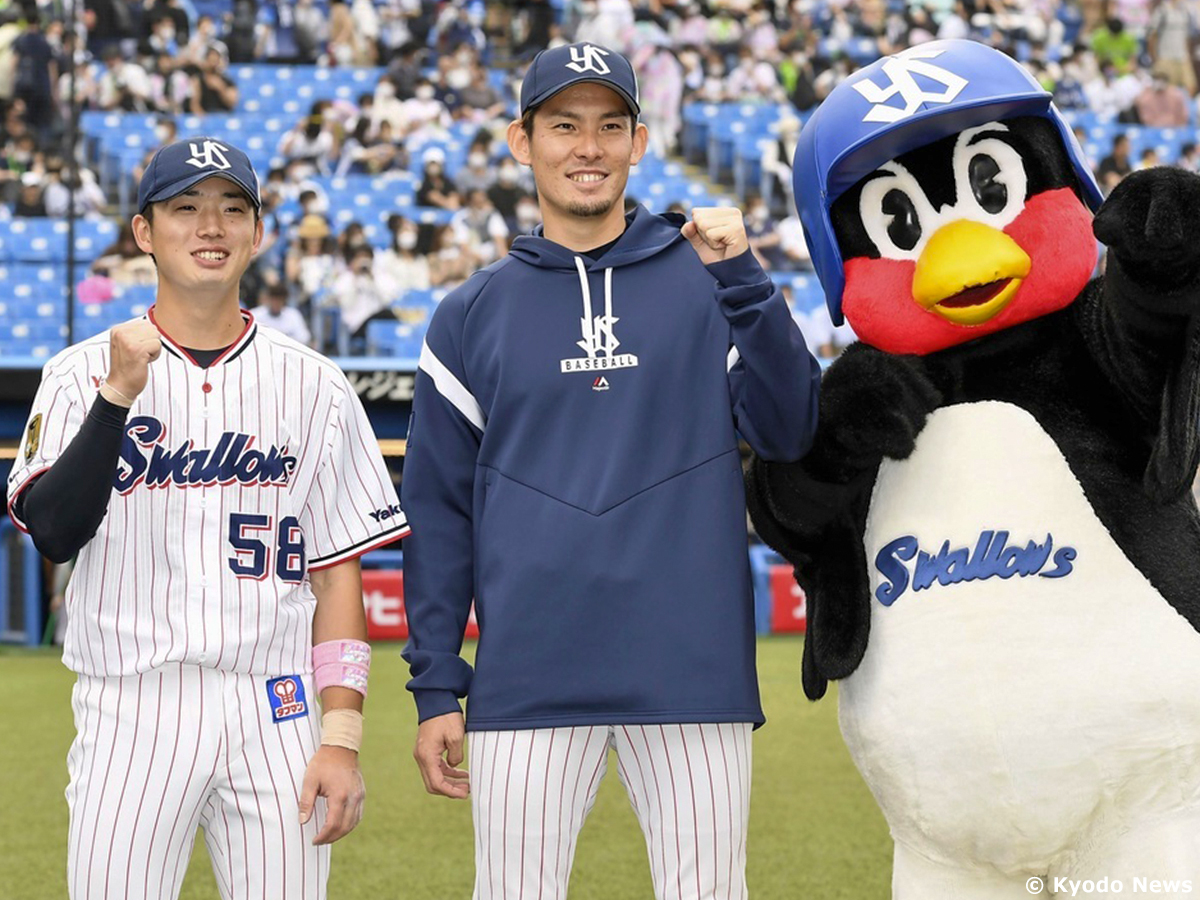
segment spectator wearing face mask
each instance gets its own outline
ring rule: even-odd
[[[94,173],[86,167],[79,168],[77,176],[72,176],[61,157],[52,157],[47,160],[43,199],[47,215],[56,218],[66,218],[71,205],[71,188],[74,184],[74,212],[76,216],[93,221],[103,220],[108,201],[105,193],[97,183]]]
[[[199,70],[192,78],[192,92],[190,108],[192,114],[232,111],[236,106],[239,94],[237,86],[225,72],[227,66],[219,50],[210,47],[205,54],[204,61]]]
[[[618,47],[623,45],[622,36],[627,28],[632,28],[634,24],[634,13],[628,0],[582,0],[577,7],[579,17],[574,29],[574,42],[588,42],[608,47]]]
[[[418,206],[434,206],[449,210],[458,210],[462,204],[461,197],[453,184],[445,174],[444,169],[445,154],[440,148],[432,147],[425,150],[423,156],[424,178],[416,196]]]
[[[772,221],[765,200],[757,194],[753,194],[748,198],[745,215],[745,224],[749,247],[763,268],[767,270],[786,268],[787,261],[780,247],[781,241]]]
[[[425,255],[418,252],[419,230],[417,223],[400,214],[393,214],[389,219],[388,225],[391,236],[391,243],[389,248],[379,253],[375,258],[376,269],[393,283],[397,291],[402,293],[412,290],[428,290],[431,285],[429,263]]]
[[[327,221],[319,214],[311,213],[304,216],[297,227],[285,257],[284,268],[286,282],[293,290],[302,311],[308,311],[313,298],[332,283],[337,273],[338,263],[329,237],[330,231]]]
[[[541,214],[537,200],[531,195],[527,195],[519,200],[516,205],[515,217],[516,221],[514,230],[517,234],[524,235],[531,234],[534,228],[541,224]]]
[[[460,195],[465,196],[472,190],[479,189],[486,192],[495,182],[496,174],[490,164],[490,160],[486,144],[475,142],[469,149],[467,159],[467,165],[459,171],[455,179],[455,185]]]
[[[405,121],[404,136],[415,145],[420,145],[429,141],[444,139],[448,134],[451,118],[445,105],[436,98],[436,88],[428,78],[422,78],[417,84],[413,98],[403,102],[402,114]]]
[[[773,198],[779,197],[784,200],[789,210],[793,204],[792,162],[796,150],[800,129],[800,119],[790,115],[779,119],[775,133],[775,139],[767,142],[764,147],[761,159],[761,165],[764,177],[769,180],[769,196]]]
[[[154,126],[155,145],[148,148],[141,161],[134,169],[135,181],[140,182],[146,166],[159,148],[176,141],[178,133],[177,125],[174,119],[168,116],[159,116]]]
[[[288,305],[288,291],[286,286],[280,283],[267,285],[259,292],[258,305],[251,311],[259,324],[276,329],[302,344],[307,345],[311,342],[311,332],[302,314],[295,308]]]
[[[389,305],[397,296],[397,289],[388,276],[374,265],[374,254],[371,246],[363,245],[355,249],[350,258],[348,267],[336,278],[330,292],[331,300],[340,309],[343,326],[352,337],[362,337],[368,322],[378,318],[394,318]]]
[[[149,34],[140,49],[143,54],[156,58],[166,56],[173,60],[181,54],[173,20],[165,15],[151,22]]]
[[[150,83],[151,87],[150,100],[156,111],[168,115],[183,115],[192,90],[192,80],[183,67],[178,65],[172,56],[164,54],[155,58],[153,71],[150,75]]]
[[[104,51],[105,72],[100,76],[98,100],[101,110],[146,111],[150,104],[150,82],[146,71],[135,63],[126,61],[117,45],[112,45]]]
[[[1179,157],[1175,161],[1175,165],[1188,171],[1196,172],[1200,171],[1200,149],[1195,142],[1189,141],[1181,145]]]
[[[517,231],[516,208],[519,201],[530,193],[521,182],[521,173],[516,161],[510,157],[506,157],[499,165],[495,182],[487,190],[488,198],[503,218],[510,231]]]
[[[212,16],[207,14],[199,16],[196,29],[188,41],[180,57],[180,63],[185,64],[200,65],[209,49],[216,49],[224,58],[228,58],[228,49],[226,44],[219,39],[216,23]]]
[[[343,229],[336,239],[338,252],[348,266],[355,252],[362,247],[370,246],[366,236],[363,224],[357,221],[350,221]]]
[[[477,269],[477,260],[467,247],[460,244],[453,228],[449,224],[435,227],[429,259],[431,283],[436,287],[452,288],[466,280]]]
[[[21,177],[18,198],[13,210],[13,215],[17,217],[45,217],[47,213],[43,197],[43,177],[34,171],[27,171]]]
[[[1160,127],[1181,127],[1188,124],[1188,97],[1182,89],[1168,82],[1164,76],[1156,74],[1151,83],[1139,93],[1134,103],[1140,123],[1145,126]]]
[[[328,36],[329,25],[323,10],[315,4],[314,0],[297,0],[292,11],[293,19],[293,34],[296,46],[298,62],[305,64],[311,64],[316,62],[320,54],[321,48]]]
[[[459,242],[470,249],[471,254],[475,256],[479,265],[488,265],[508,252],[509,230],[503,218],[491,203],[485,191],[477,188],[466,192],[467,205],[455,215],[450,224]]]
[[[483,121],[503,115],[506,108],[505,100],[489,79],[487,69],[477,60],[473,60],[467,73],[467,83],[458,90],[459,98],[462,104],[462,113],[476,120]]]
[[[326,176],[330,175],[337,148],[333,133],[327,128],[321,115],[310,115],[281,137],[277,150],[290,162],[298,164],[292,174],[301,179],[310,177],[316,173]]]

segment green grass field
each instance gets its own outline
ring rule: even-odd
[[[771,637],[759,641],[759,670],[768,724],[755,734],[748,868],[751,895],[761,900],[884,900],[889,896],[891,844],[884,821],[847,754],[838,730],[834,695],[815,705],[803,699],[799,684],[800,639]],[[473,880],[473,844],[469,805],[425,794],[411,754],[416,728],[411,699],[402,687],[408,674],[396,645],[376,647],[362,765],[368,790],[365,820],[354,833],[334,846],[330,900],[468,900]],[[55,651],[0,650],[0,681],[6,692],[0,753],[0,896],[14,900],[59,900],[66,897],[66,754],[74,733],[69,701],[73,675],[62,666]],[[615,772],[613,763],[581,836],[571,884],[571,900],[649,900],[653,895],[642,835]],[[197,845],[181,896],[187,900],[213,900],[218,896],[202,839]]]

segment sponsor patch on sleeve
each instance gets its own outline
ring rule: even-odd
[[[30,422],[27,430],[26,443],[24,454],[25,461],[30,462],[36,454],[40,443],[40,433],[43,419],[42,414],[38,413]]]
[[[273,719],[276,723],[305,716],[309,713],[301,677],[294,675],[288,675],[268,680],[266,686]]]

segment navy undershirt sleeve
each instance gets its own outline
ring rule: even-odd
[[[67,562],[93,537],[107,511],[128,409],[111,403],[98,394],[83,424],[57,461],[17,497],[17,512],[28,528],[37,549],[55,563]]]

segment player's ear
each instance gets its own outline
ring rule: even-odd
[[[255,231],[252,249],[252,257],[256,256],[260,249],[265,232],[264,222],[260,215],[255,215],[256,220]]]
[[[507,130],[507,144],[514,158],[522,165],[531,165],[531,151],[530,138],[520,119],[511,121]]]
[[[148,254],[152,252],[151,235],[151,222],[141,214],[136,214],[132,220],[131,225],[134,237],[139,249]]]
[[[648,129],[644,124],[639,122],[635,126],[633,134],[633,149],[631,157],[631,165],[637,165],[646,152],[648,145]]]

